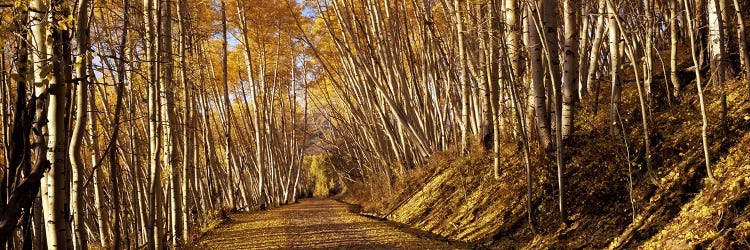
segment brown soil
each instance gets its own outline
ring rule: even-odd
[[[229,221],[218,228],[207,233],[200,241],[200,249],[358,249],[462,249],[468,246],[458,243],[443,241],[424,234],[414,234],[411,229],[403,228],[396,224],[364,217],[351,211],[349,205],[330,199],[306,199],[297,204],[288,205],[274,210],[251,213],[242,213],[231,215]]]

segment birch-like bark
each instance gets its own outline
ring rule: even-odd
[[[48,225],[53,227],[58,240],[53,249],[72,249],[72,238],[70,232],[70,226],[67,222],[69,208],[67,186],[67,178],[65,150],[67,139],[66,127],[64,117],[66,111],[65,107],[68,96],[68,86],[65,82],[65,70],[67,66],[65,60],[64,43],[69,43],[66,33],[58,24],[66,14],[68,8],[63,1],[51,1],[50,11],[47,18],[50,26],[47,30],[46,46],[51,67],[51,77],[46,77],[49,81],[49,104],[47,114],[47,148],[48,146],[47,157],[50,163],[50,167],[48,171],[53,177],[47,178],[48,188],[48,201],[52,206],[51,216],[48,220]]]
[[[163,234],[161,222],[162,215],[161,198],[161,169],[159,159],[161,152],[161,136],[160,113],[159,82],[157,75],[157,53],[156,30],[157,24],[155,7],[156,1],[152,0],[144,0],[143,4],[144,8],[143,13],[145,31],[146,37],[145,41],[146,63],[148,70],[147,80],[148,86],[149,151],[149,163],[150,181],[148,189],[148,202],[147,241],[147,246],[149,250],[159,249],[163,248]]]
[[[564,44],[563,48],[564,62],[562,84],[562,139],[564,140],[568,138],[573,134],[574,126],[575,104],[577,100],[578,82],[577,75],[578,77],[578,25],[577,23],[580,3],[577,0],[566,0],[563,2],[564,22]]]
[[[748,95],[750,99],[750,55],[748,52],[748,45],[746,39],[745,20],[743,16],[742,9],[744,3],[746,7],[747,5],[746,1],[742,3],[738,0],[733,0],[734,7],[737,20],[736,23],[736,29],[738,41],[739,52],[742,66],[745,72],[745,79],[748,84]]]
[[[120,191],[119,185],[121,172],[117,156],[118,138],[120,127],[120,117],[123,106],[123,96],[125,83],[126,71],[127,38],[129,25],[129,0],[123,0],[123,21],[122,32],[119,43],[119,49],[120,60],[117,61],[117,70],[116,103],[113,124],[114,128],[111,137],[111,142],[115,148],[110,149],[109,155],[110,171],[110,182],[112,186],[112,200],[114,216],[112,227],[113,231],[113,243],[112,247],[115,249],[120,249],[121,239],[121,223],[120,219],[121,205],[119,195]]]
[[[224,128],[226,152],[225,153],[225,165],[229,173],[232,167],[231,163],[232,159],[232,146],[231,133],[232,107],[229,96],[228,77],[228,70],[227,27],[226,8],[226,4],[224,0],[221,1],[222,29],[223,38],[222,43],[222,81],[224,90],[225,118],[225,128]],[[234,181],[235,176],[230,175],[229,183],[230,183],[228,187],[230,196],[229,199],[230,207],[233,211],[237,208],[236,199],[234,192],[235,188]]]
[[[696,77],[696,83],[701,111],[702,121],[702,125],[701,134],[704,154],[705,164],[707,171],[708,178],[713,182],[716,182],[713,176],[710,160],[708,136],[707,137],[708,122],[701,78],[699,58],[697,50],[694,23],[689,6],[688,0],[684,0],[684,8],[686,15],[686,19],[688,26],[688,31],[691,48],[691,54],[694,65],[694,70]]]
[[[605,0],[607,3],[607,10],[608,22],[607,24],[609,32],[610,75],[611,85],[610,108],[610,134],[615,134],[618,130],[620,121],[618,115],[621,97],[621,89],[620,70],[621,66],[620,47],[620,31],[617,22],[617,7],[615,4],[614,0]]]
[[[181,211],[181,229],[182,243],[188,243],[190,238],[189,231],[189,213],[190,203],[189,195],[192,191],[191,181],[193,173],[194,167],[192,160],[193,141],[193,128],[191,128],[192,120],[192,102],[193,96],[190,90],[192,86],[189,79],[188,73],[188,54],[189,46],[188,42],[189,18],[187,9],[189,3],[185,0],[179,0],[177,5],[178,7],[178,15],[180,34],[180,42],[179,53],[182,85],[183,89],[183,110],[184,116],[182,129],[183,137],[183,159],[182,170]]]
[[[723,31],[724,27],[724,20],[722,20],[722,12],[719,4],[720,0],[708,0],[707,2],[708,22],[708,38],[709,56],[711,72],[711,82],[718,84],[720,88],[719,92],[721,109],[720,118],[722,129],[726,132],[728,132],[727,118],[727,105],[725,89],[724,68],[724,59],[725,55],[724,48],[724,35]]]
[[[92,169],[92,174],[94,194],[94,206],[96,213],[96,219],[98,226],[99,243],[103,248],[107,248],[110,246],[109,241],[110,237],[109,232],[109,221],[106,216],[108,213],[106,205],[103,201],[104,197],[103,196],[104,193],[102,185],[102,179],[101,168]],[[88,99],[88,108],[89,112],[93,112],[88,116],[89,136],[89,149],[91,153],[91,166],[93,167],[97,165],[99,158],[99,133],[97,130],[97,120],[98,112],[96,107],[95,96],[92,88],[91,90],[91,95]]]
[[[79,0],[79,6],[77,20],[76,40],[78,48],[78,64],[76,64],[76,74],[79,80],[76,87],[76,122],[71,136],[68,156],[70,160],[72,173],[71,206],[71,211],[73,218],[73,224],[75,248],[80,249],[87,249],[87,235],[84,223],[85,213],[85,209],[82,209],[83,203],[83,190],[81,190],[81,174],[84,166],[81,159],[81,143],[86,122],[88,110],[87,107],[88,83],[86,75],[87,71],[89,37],[88,18],[90,13],[88,7],[91,1],[87,0]]]
[[[542,53],[543,49],[542,40],[540,39],[541,23],[538,7],[538,2],[533,2],[528,4],[527,14],[528,28],[528,44],[529,61],[534,100],[534,106],[536,121],[539,137],[539,141],[543,149],[549,149],[551,145],[551,140],[550,119],[547,107],[547,99],[544,81],[544,66]]]
[[[468,155],[470,148],[469,141],[470,127],[471,129],[470,120],[470,88],[468,76],[468,64],[466,56],[466,51],[464,42],[463,19],[462,15],[464,2],[466,0],[453,0],[454,15],[457,35],[457,41],[459,61],[459,85],[461,89],[461,119],[462,123],[461,130],[461,145],[462,155]]]
[[[596,91],[593,89],[597,88],[598,84],[594,85],[594,81],[599,82],[599,79],[595,79],[598,68],[599,62],[599,57],[602,43],[604,42],[605,32],[606,2],[608,0],[598,0],[598,10],[596,14],[596,21],[594,34],[594,38],[592,42],[592,46],[590,52],[590,59],[588,65],[588,72],[587,76],[585,80],[582,84],[586,84],[589,91]]]

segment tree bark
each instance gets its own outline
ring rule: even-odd
[[[79,80],[76,87],[76,105],[77,109],[76,118],[76,123],[71,136],[68,154],[70,160],[72,172],[72,183],[71,197],[72,199],[71,210],[73,217],[73,228],[75,235],[75,248],[80,249],[87,249],[87,235],[84,224],[85,212],[83,201],[83,193],[81,179],[81,172],[83,172],[84,166],[81,159],[81,143],[88,113],[87,106],[88,85],[87,70],[89,39],[88,17],[90,0],[79,0],[79,10],[78,8],[76,39],[79,57],[77,58],[76,73]]]
[[[578,16],[578,12],[580,4],[577,0],[566,0],[563,2],[564,22],[564,64],[562,84],[562,140],[568,139],[573,134],[574,128],[575,105],[577,101],[577,95],[579,79],[577,79],[578,73],[578,26],[577,22]]]

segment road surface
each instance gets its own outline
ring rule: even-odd
[[[394,223],[376,220],[351,212],[348,205],[331,199],[306,199],[299,203],[280,207],[274,210],[251,213],[240,213],[231,215],[229,222],[207,233],[201,240],[199,246],[204,249],[227,249],[231,250],[248,249],[421,249],[459,249],[468,248],[466,244],[442,241],[425,233],[419,233],[415,230],[402,227]]]

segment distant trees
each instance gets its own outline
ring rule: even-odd
[[[3,247],[17,248],[84,249],[92,247],[161,249],[183,245],[193,240],[197,229],[216,220],[220,210],[248,210],[276,206],[296,200],[304,174],[301,168],[307,133],[307,101],[298,100],[298,91],[304,90],[306,97],[308,80],[320,77],[310,65],[309,46],[300,44],[292,16],[302,17],[299,7],[288,8],[284,2],[246,1],[216,2],[197,0],[159,1],[152,0],[103,2],[84,0],[19,0],[11,6],[0,5],[0,40],[4,41],[0,64],[2,140],[7,146],[2,154],[7,170],[2,172],[0,238]],[[245,37],[239,48],[225,45],[231,35]],[[215,20],[224,20],[225,28],[220,32],[209,25]],[[240,53],[248,56],[248,67],[238,67]],[[225,41],[223,57],[218,57],[217,43]],[[249,13],[272,13],[263,19]],[[242,10],[224,12],[224,19],[217,10]],[[246,95],[245,88],[252,88],[252,95]],[[230,128],[220,131],[218,123]],[[234,75],[250,75],[249,80]],[[222,32],[225,38],[215,39]]]

